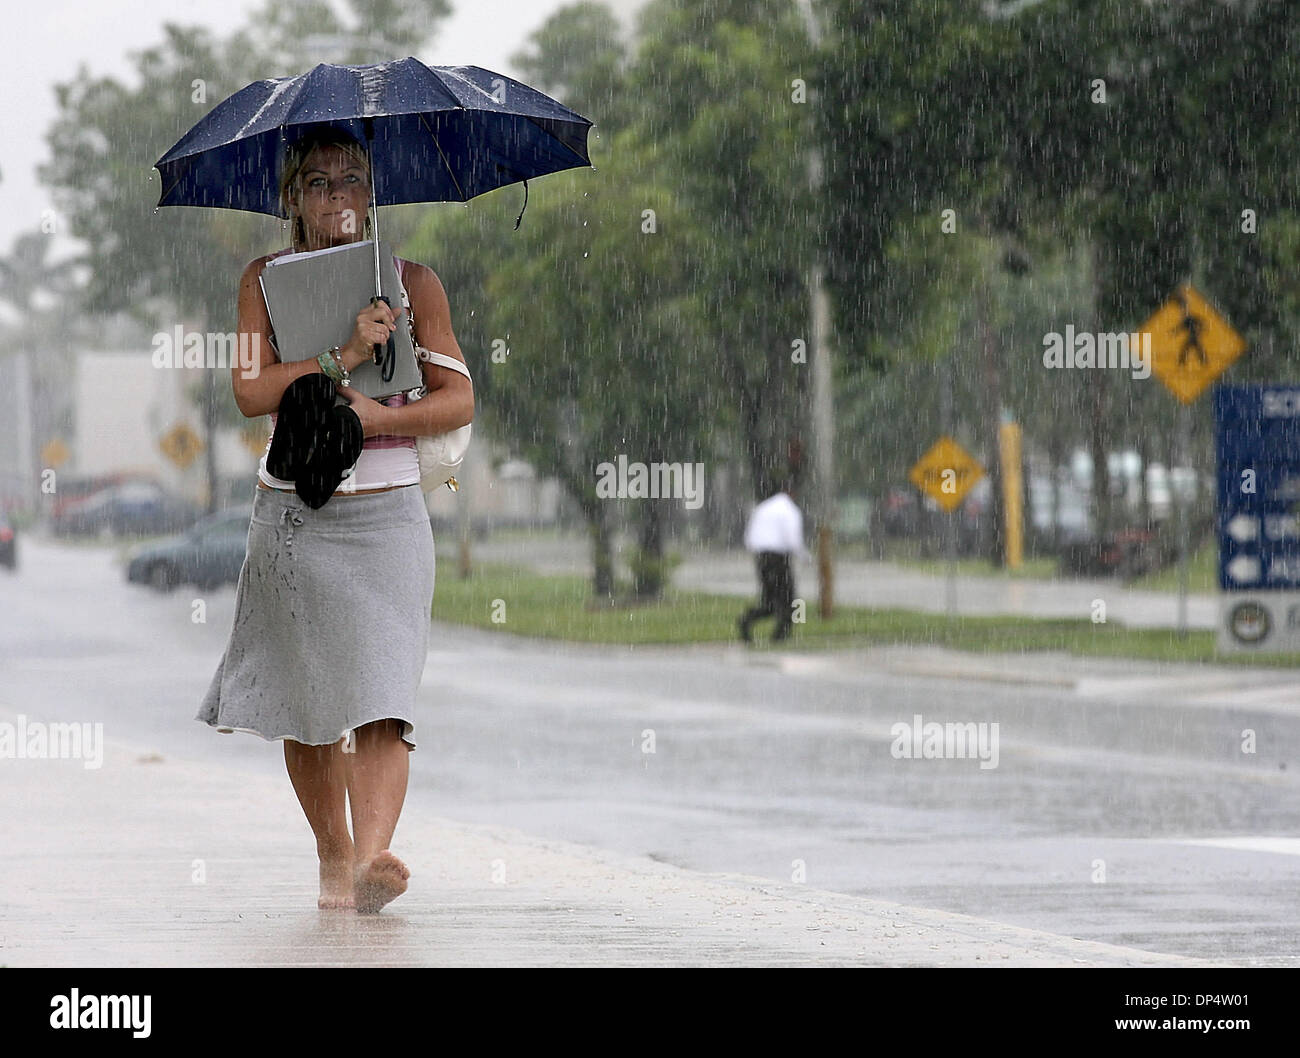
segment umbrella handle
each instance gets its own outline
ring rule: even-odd
[[[386,345],[375,344],[373,348],[373,358],[376,365],[381,367],[381,377],[385,383],[391,381],[395,370],[396,356],[395,338],[390,334]],[[382,301],[391,308],[391,301],[387,296],[379,295],[371,299],[371,306]]]

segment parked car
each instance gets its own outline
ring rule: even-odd
[[[132,482],[104,489],[62,511],[51,519],[51,528],[56,535],[142,535],[175,532],[194,524],[201,512],[192,504],[169,494],[156,484],[141,482]]]
[[[137,481],[152,483],[152,479],[146,479],[141,476],[120,472],[91,475],[75,475],[59,473],[56,480],[56,489],[48,498],[49,507],[48,512],[51,518],[57,519],[68,510],[96,494],[108,488]]]
[[[1176,552],[1170,535],[1161,524],[1151,528],[1131,527],[1108,533],[1100,540],[1093,539],[1090,534],[1077,536],[1063,545],[1060,555],[1060,570],[1063,575],[1093,577],[1115,576],[1127,581],[1167,567],[1176,560]]]
[[[0,564],[12,570],[16,567],[17,555],[17,543],[16,532],[3,513],[0,511]]]
[[[209,590],[226,583],[237,583],[246,552],[247,537],[251,516],[251,507],[225,509],[205,518],[186,531],[162,541],[136,547],[128,561],[126,575],[129,582],[146,584],[160,592],[167,592],[183,584],[193,584],[202,590]]]

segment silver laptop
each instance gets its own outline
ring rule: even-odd
[[[281,362],[300,361],[346,343],[353,333],[356,316],[374,294],[374,242],[368,240],[315,251],[283,255],[269,261],[260,278]],[[390,378],[385,382],[381,367],[368,360],[351,372],[352,385],[374,400],[421,386],[423,381],[404,316],[393,334],[395,341],[395,360]],[[401,287],[390,246],[380,241],[381,287],[396,315],[402,310]]]

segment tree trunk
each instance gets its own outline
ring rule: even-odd
[[[1144,529],[1150,531],[1153,525],[1148,484],[1148,472],[1152,451],[1152,443],[1149,431],[1144,429],[1139,433],[1138,448],[1141,467],[1139,473],[1139,488],[1140,517]]]
[[[1097,372],[1088,380],[1092,388],[1089,404],[1090,414],[1090,448],[1093,464],[1092,490],[1095,515],[1094,538],[1099,545],[1113,526],[1108,457],[1108,425],[1106,419],[1106,381],[1101,372]]]
[[[1059,555],[1062,544],[1061,515],[1061,473],[1066,457],[1066,440],[1059,426],[1054,426],[1049,435],[1049,478],[1051,490],[1051,536],[1053,553]]]
[[[1105,371],[1088,371],[1083,383],[1091,389],[1087,400],[1089,413],[1089,446],[1093,463],[1092,498],[1095,515],[1094,544],[1100,550],[1102,542],[1113,527],[1109,465],[1108,459],[1111,429],[1108,422],[1108,385]],[[1092,294],[1087,325],[1094,335],[1098,332],[1102,312],[1103,286],[1100,247],[1095,237],[1090,244],[1090,279]]]
[[[611,534],[609,528],[604,505],[597,501],[594,506],[584,507],[592,543],[592,561],[593,569],[592,590],[594,600],[601,602],[612,601],[614,596],[614,581]]]
[[[658,599],[662,597],[664,582],[664,560],[662,542],[662,500],[651,500],[644,505],[644,513],[640,526],[640,544],[634,570],[634,594],[638,600]]]
[[[552,468],[553,472],[574,499],[585,521],[592,544],[592,588],[594,600],[612,602],[615,587],[613,569],[612,546],[612,535],[609,529],[607,515],[608,503],[596,496],[589,480],[582,477],[569,466],[560,465]]]
[[[993,294],[987,283],[980,294],[979,331],[982,355],[985,405],[984,422],[989,444],[986,468],[990,485],[990,499],[987,513],[988,525],[987,537],[988,557],[993,567],[998,570],[1004,566],[1005,556],[1003,525],[1005,521],[1000,443],[1001,400],[995,341],[989,315]],[[960,518],[960,509],[949,517]]]

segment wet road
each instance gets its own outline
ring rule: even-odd
[[[1078,688],[890,672],[854,656],[750,654],[736,645],[679,650],[568,647],[437,625],[421,700],[407,809],[640,854],[697,870],[739,872],[935,908],[1159,952],[1300,966],[1300,708],[1273,695],[1220,693],[1212,701],[1172,682]],[[54,545],[27,537],[19,571],[0,578],[0,716],[104,723],[105,735],[180,757],[265,775],[284,772],[280,748],[246,735],[219,735],[192,719],[231,627],[233,587],[199,597],[189,588],[164,597],[126,583],[111,547]],[[917,714],[925,721],[998,724],[999,752],[995,769],[972,759],[895,759],[892,726]],[[1254,731],[1257,753],[1241,753],[1244,730]]]

